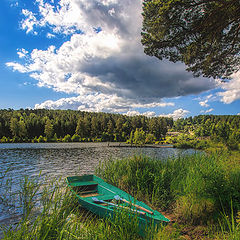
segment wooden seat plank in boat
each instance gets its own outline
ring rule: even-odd
[[[99,193],[95,192],[96,193],[90,193],[84,194],[86,193],[80,194],[80,197],[86,198],[90,197],[94,197],[99,196]],[[78,193],[78,195],[79,195],[79,194]]]

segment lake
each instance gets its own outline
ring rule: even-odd
[[[111,158],[116,159],[122,158],[139,154],[147,155],[160,160],[169,157],[176,156],[180,154],[191,154],[195,153],[195,149],[183,150],[172,148],[142,148],[118,147],[119,143],[110,143],[111,147],[108,147],[108,143],[16,143],[14,144],[0,144],[0,174],[2,175],[7,171],[6,175],[8,179],[12,179],[12,183],[14,187],[11,191],[18,191],[20,181],[26,176],[33,177],[39,175],[40,171],[42,178],[46,176],[50,178],[61,176],[64,178],[70,175],[93,174],[96,167],[100,161],[106,160]],[[4,200],[0,198],[0,224],[7,224],[15,222],[20,217],[17,209],[9,207]],[[7,191],[5,183],[1,178],[0,193],[3,199]]]

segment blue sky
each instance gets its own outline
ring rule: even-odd
[[[89,111],[121,113],[130,115],[143,114],[149,116],[171,116],[175,118],[203,114],[240,114],[240,72],[233,74],[231,80],[224,83],[217,79],[195,78],[189,73],[185,71],[185,66],[181,63],[174,64],[165,60],[161,61],[153,57],[146,56],[143,52],[141,41],[141,0],[94,0],[90,1],[82,0],[38,0],[34,1],[20,0],[2,0],[0,10],[0,92],[0,108],[11,108],[15,109],[24,108],[72,109]]]

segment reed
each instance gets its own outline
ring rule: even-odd
[[[1,226],[2,234],[2,239],[8,240],[37,239],[41,240],[48,239],[71,240],[75,239],[94,240],[104,240],[106,239],[113,240],[117,239],[122,240],[142,239],[139,234],[139,227],[137,215],[131,215],[129,212],[123,211],[116,212],[115,217],[107,219],[100,219],[80,207],[76,199],[61,180],[62,179],[54,179],[44,186],[38,181],[32,180],[26,177],[21,185],[21,190],[14,196],[21,200],[21,204],[18,202],[18,208],[21,205],[22,218],[16,226]],[[149,228],[146,232],[147,239],[153,239],[155,233],[155,229]]]
[[[187,155],[169,159],[163,160],[152,159],[146,156],[136,156],[115,161],[111,160],[105,161],[100,164],[96,171],[98,175],[115,186],[122,188],[139,199],[145,201],[162,210],[172,207],[177,219],[193,224],[206,223],[211,220],[218,217],[221,210],[231,209],[230,202],[232,201],[233,209],[240,210],[240,191],[240,167],[230,171],[225,165],[227,160],[225,155],[211,154],[213,155],[201,154],[190,155],[192,156]]]
[[[154,208],[162,209],[172,209],[178,223],[193,226],[199,224],[210,225],[214,224],[216,228],[211,239],[239,239],[240,230],[240,218],[239,214],[240,208],[240,169],[237,164],[233,169],[225,165],[229,162],[228,155],[220,154],[197,154],[190,156],[182,156],[161,160],[153,159],[146,156],[137,156],[116,160],[108,160],[101,163],[96,170],[97,175],[110,183],[125,190],[137,198],[146,202]],[[3,239],[9,240],[36,239],[71,239],[98,240],[107,239],[111,240],[142,239],[181,239],[181,228],[161,227],[159,229],[149,228],[142,238],[139,233],[137,217],[123,211],[116,213],[116,217],[111,219],[100,219],[80,207],[76,199],[66,187],[61,179],[46,180],[38,179],[34,180],[26,177],[20,185],[20,190],[11,198],[7,197],[9,206],[16,204],[22,217],[18,224],[10,226],[2,226]],[[9,183],[9,181],[2,179],[8,176],[1,177],[2,183]],[[10,199],[14,200],[11,205]]]

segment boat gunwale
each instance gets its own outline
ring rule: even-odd
[[[154,210],[143,202],[139,201],[129,194],[122,190],[106,182],[100,178],[94,175],[84,175],[82,176],[92,177],[97,182],[98,186],[102,187],[116,195],[121,195],[128,196],[130,201],[144,206],[147,210],[153,211],[154,214],[150,214],[146,212],[146,215],[138,214],[138,217],[145,221],[148,219],[151,219],[158,222],[165,222],[167,223],[171,221],[167,218],[161,213],[155,210]],[[91,197],[87,197],[87,198],[81,196],[77,194],[70,182],[68,181],[69,177],[67,177],[66,180],[67,184],[76,197],[83,202],[98,208],[99,209],[104,209],[111,212],[111,214],[113,214],[116,208],[120,209],[116,207],[115,208],[110,205],[106,205],[106,206],[98,204],[92,200],[91,202]],[[160,218],[164,218],[167,220],[162,219]],[[117,192],[112,190],[117,190]],[[72,176],[75,177],[79,177],[77,176]],[[107,185],[105,186],[102,185]]]

